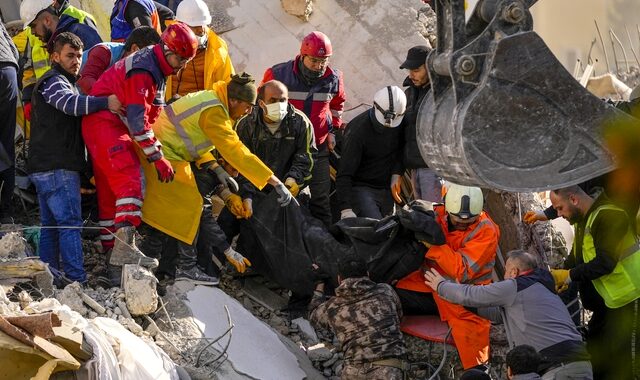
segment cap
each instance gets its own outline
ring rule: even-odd
[[[428,46],[420,45],[419,46],[415,46],[409,49],[406,60],[401,64],[400,69],[416,69],[425,64],[427,56],[431,50]]]
[[[249,103],[255,105],[256,100],[257,96],[257,90],[254,78],[248,73],[243,72],[240,74],[236,74],[232,76],[230,81],[227,86],[228,97],[232,98]]]

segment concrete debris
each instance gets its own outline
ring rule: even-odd
[[[308,347],[307,352],[309,359],[315,362],[322,361],[326,361],[332,359],[333,355],[330,349],[326,347],[325,343],[320,343],[313,346]]]
[[[21,233],[17,232],[11,232],[4,234],[0,240],[0,260],[13,259],[11,260],[26,258],[31,251],[31,247],[28,245],[27,241],[23,238]]]
[[[416,18],[417,22],[417,26],[420,33],[429,43],[434,49],[437,45],[437,36],[436,19],[436,15],[434,11],[428,4],[423,7],[417,11]]]
[[[300,317],[292,320],[292,325],[298,328],[300,332],[310,343],[315,344],[318,342],[318,337],[315,330],[311,325],[309,321],[304,318]]]
[[[281,0],[281,4],[285,12],[294,16],[298,17],[304,21],[308,21],[310,16],[313,11],[313,0]]]
[[[158,306],[158,294],[156,289],[157,281],[156,277],[147,269],[136,265],[128,264],[123,267],[123,286],[125,294],[126,305],[131,315],[136,316],[149,314],[155,311]]]
[[[56,293],[56,298],[61,304],[66,305],[74,311],[85,317],[88,315],[88,311],[83,302],[81,296],[82,290],[80,284],[76,282],[67,285],[64,289]]]

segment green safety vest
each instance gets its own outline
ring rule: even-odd
[[[616,252],[619,256],[618,261],[613,271],[609,274],[600,277],[591,281],[609,309],[610,308],[619,308],[639,298],[640,298],[640,246],[636,234],[632,231],[631,226],[620,243]],[[593,223],[599,212],[603,210],[614,210],[619,211],[627,218],[626,212],[620,208],[610,204],[606,204],[599,207],[590,214],[585,227],[582,250],[583,261],[586,263],[594,259],[596,255],[596,251],[592,235],[590,231]]]
[[[202,112],[211,107],[220,106],[227,115],[229,112],[213,91],[206,90],[187,94],[164,108],[153,127],[154,132],[162,145],[162,152],[167,159],[177,161],[195,161],[213,148],[213,144],[200,127],[199,120]]]

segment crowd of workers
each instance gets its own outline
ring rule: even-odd
[[[576,186],[551,191],[552,209],[525,214],[528,223],[561,216],[577,226],[574,248],[565,269],[542,268],[534,255],[520,250],[507,253],[504,281],[491,282],[501,230],[485,211],[482,189],[443,182],[423,161],[415,138],[419,105],[431,89],[426,62],[429,46],[412,46],[400,68],[408,72],[404,88],[389,84],[373,95],[373,106],[344,124],[345,88],[342,73],[328,63],[334,51],[328,36],[316,30],[305,36],[294,59],[266,68],[259,86],[249,73],[235,73],[226,43],[210,28],[211,14],[203,0],[182,0],[175,12],[151,0],[116,0],[111,17],[111,42],[101,42],[92,16],[60,0],[22,0],[21,15],[25,30],[11,39],[3,26],[0,38],[0,114],[4,119],[0,140],[1,171],[0,222],[12,222],[11,196],[14,185],[14,131],[18,103],[30,125],[27,171],[37,191],[42,226],[39,257],[70,280],[85,283],[88,277],[83,267],[81,195],[96,187],[101,244],[110,269],[115,273],[125,264],[139,264],[154,270],[173,245],[177,256],[169,271],[175,278],[217,286],[219,273],[201,266],[198,240],[205,235],[216,248],[209,262],[225,258],[242,274],[252,263],[231,244],[243,220],[252,218],[255,194],[274,191],[282,207],[308,207],[299,200],[306,192],[310,214],[328,227],[338,219],[361,217],[379,219],[390,214],[401,202],[403,173],[409,171],[414,199],[432,202],[434,219],[446,238],[440,246],[421,240],[426,254],[421,268],[392,284],[377,284],[368,278],[365,261],[355,255],[339,258],[336,296],[327,298],[324,283],[319,283],[309,305],[311,322],[334,331],[345,354],[344,379],[403,379],[408,368],[400,324],[403,314],[437,315],[448,324],[465,372],[463,378],[488,378],[485,365],[490,362],[489,337],[491,322],[504,324],[511,350],[507,358],[509,379],[627,379],[638,378],[637,343],[640,257],[636,234],[628,209],[619,207],[602,192],[595,194]],[[578,327],[558,294],[578,286],[583,307],[593,313],[586,328]],[[331,157],[339,142],[341,159],[335,178],[339,215],[331,215]],[[213,194],[223,199],[226,207],[214,219],[208,201]],[[143,224],[149,227],[141,244],[135,243],[136,230]]]

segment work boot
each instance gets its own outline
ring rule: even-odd
[[[135,244],[135,227],[131,226],[119,228],[115,233],[115,240],[109,261],[109,265],[122,266],[126,264],[138,264],[149,269],[153,269],[159,266],[158,260],[146,256],[139,250]]]
[[[196,266],[195,266],[190,269],[185,269],[177,268],[175,274],[175,281],[184,280],[189,281],[195,284],[204,285],[217,286],[219,283],[219,278],[214,276],[209,276],[202,271]]]

